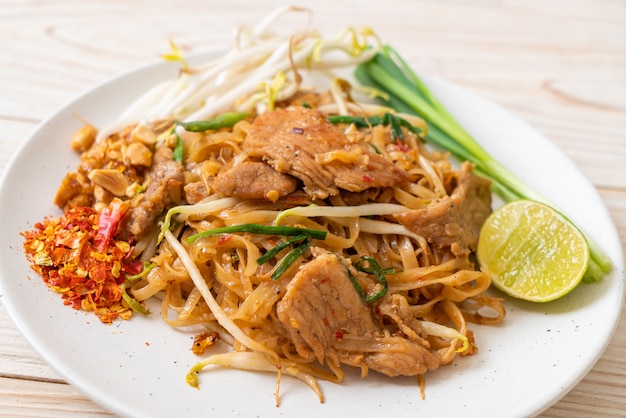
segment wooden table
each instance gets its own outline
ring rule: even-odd
[[[373,1],[316,0],[314,8],[315,27],[333,32],[348,24],[367,24],[403,53],[422,72],[438,74],[500,104],[544,133],[574,160],[599,191],[617,225],[622,244],[626,249],[626,2],[619,0],[400,0]],[[159,54],[167,51],[167,41],[172,39],[187,52],[230,43],[233,28],[241,22],[256,22],[283,2],[276,0],[262,1],[230,0],[226,2],[191,0],[164,1],[132,0],[0,0],[0,171],[4,168],[14,152],[44,118],[90,87],[137,66],[157,60]],[[108,412],[85,397],[78,389],[69,385],[36,354],[13,325],[0,301],[0,415],[21,416],[107,416]],[[605,353],[584,380],[541,416],[550,417],[626,416],[626,315]]]

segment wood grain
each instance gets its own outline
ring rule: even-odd
[[[315,25],[325,31],[340,30],[348,21],[374,27],[383,39],[388,39],[422,72],[435,74],[463,86],[503,106],[542,132],[568,155],[598,189],[615,222],[623,248],[626,248],[626,1],[617,0],[388,0],[383,3],[366,0],[317,0],[314,7],[304,1],[291,2],[313,8]],[[123,72],[157,60],[171,38],[187,52],[230,44],[234,25],[259,20],[283,1],[271,0],[260,2],[233,0],[226,2],[193,0],[161,1],[135,0],[0,0],[0,145],[0,171],[38,124],[78,94]],[[34,416],[113,416],[69,385],[32,349],[10,321],[0,299],[0,415],[17,417]],[[581,382],[541,417],[626,417],[626,319],[624,315],[604,355]]]

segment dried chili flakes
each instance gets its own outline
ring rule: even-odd
[[[116,233],[119,225],[128,208],[129,204],[119,201],[113,203],[99,215],[92,207],[70,207],[61,218],[47,219],[36,224],[33,230],[24,232],[24,249],[33,270],[40,274],[48,287],[61,294],[65,304],[77,309],[94,312],[102,322],[109,323],[119,317],[129,319],[133,311],[122,301],[122,296],[125,291],[120,285],[126,281],[125,274],[137,274],[142,268],[141,263],[130,256],[132,248],[128,241],[117,238]]]

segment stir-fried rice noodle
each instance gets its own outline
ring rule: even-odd
[[[219,334],[217,345],[229,344],[233,351],[211,354],[211,342],[188,377],[189,384],[198,385],[198,372],[211,365],[290,375],[308,384],[323,399],[318,379],[340,383],[344,377],[342,366],[357,367],[365,377],[371,369],[388,376],[418,376],[478,350],[468,323],[498,324],[505,314],[500,300],[485,295],[491,280],[473,261],[477,231],[490,209],[489,184],[473,174],[470,165],[455,166],[446,154],[428,148],[424,143],[425,125],[419,120],[395,114],[389,109],[357,102],[347,86],[314,91],[297,83],[297,67],[329,47],[314,36],[297,35],[298,41],[272,38],[266,22],[240,39],[239,49],[226,55],[254,57],[254,70],[222,65],[221,60],[198,70],[187,68],[181,77],[132,106],[119,123],[101,132],[97,140],[83,151],[80,170],[70,174],[83,186],[69,190],[65,180],[56,199],[62,207],[91,206],[99,213],[119,201],[127,202],[130,208],[118,231],[135,248],[132,256],[151,264],[140,277],[128,283],[127,292],[138,302],[159,298],[163,321],[173,327],[197,327]],[[234,111],[247,113],[230,126],[190,133],[173,120],[199,121]],[[284,74],[283,88],[258,90],[258,79],[251,93],[241,86],[241,79],[255,75],[270,81],[277,74]],[[123,193],[112,192],[105,179],[116,175],[104,170],[113,170],[125,176]],[[348,119],[327,121],[338,115],[383,118],[390,113],[385,123],[366,118],[366,126]],[[157,213],[141,226],[141,211]],[[178,94],[158,96],[169,88],[179,89]],[[228,229],[240,225],[254,225],[249,230]],[[221,82],[221,94],[210,93]],[[182,161],[171,157],[182,149]],[[276,228],[261,231],[256,226]],[[324,232],[324,237],[307,231]]]

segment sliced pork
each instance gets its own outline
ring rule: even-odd
[[[313,198],[321,199],[338,194],[340,189],[352,192],[359,192],[371,188],[392,186],[406,179],[407,173],[371,150],[367,144],[356,144],[351,142],[341,130],[330,122],[320,112],[302,107],[292,107],[262,114],[254,120],[243,144],[244,149],[252,158],[259,158],[271,165],[278,172],[288,174],[302,181],[306,193]]]
[[[408,376],[420,374],[438,367],[440,363],[439,358],[425,347],[417,342],[401,336],[385,336],[378,322],[374,320],[369,306],[362,302],[349,277],[345,267],[334,254],[322,253],[310,262],[304,265],[291,281],[284,296],[277,304],[277,315],[294,343],[298,354],[310,361],[316,359],[320,362],[328,361],[336,365],[340,363],[375,370],[389,376],[404,375]]]
[[[181,163],[173,160],[171,156],[171,149],[165,146],[161,146],[156,152],[152,167],[146,173],[147,188],[139,200],[137,205],[131,208],[125,221],[127,230],[136,237],[141,236],[145,230],[153,226],[156,219],[162,212],[169,203],[178,203],[182,194],[182,187],[184,175],[184,169]]]
[[[211,186],[220,193],[246,200],[259,200],[263,199],[274,201],[295,191],[297,186],[297,181],[294,177],[278,172],[268,165],[262,162],[254,162],[248,161],[235,166],[218,175]]]
[[[454,255],[459,256],[467,255],[476,249],[480,228],[491,211],[491,202],[490,181],[472,173],[472,166],[469,162],[465,162],[457,173],[458,177],[454,180],[455,186],[450,195],[431,202],[426,208],[395,214],[396,220],[418,234],[423,236],[438,249],[445,249],[449,248]]]

